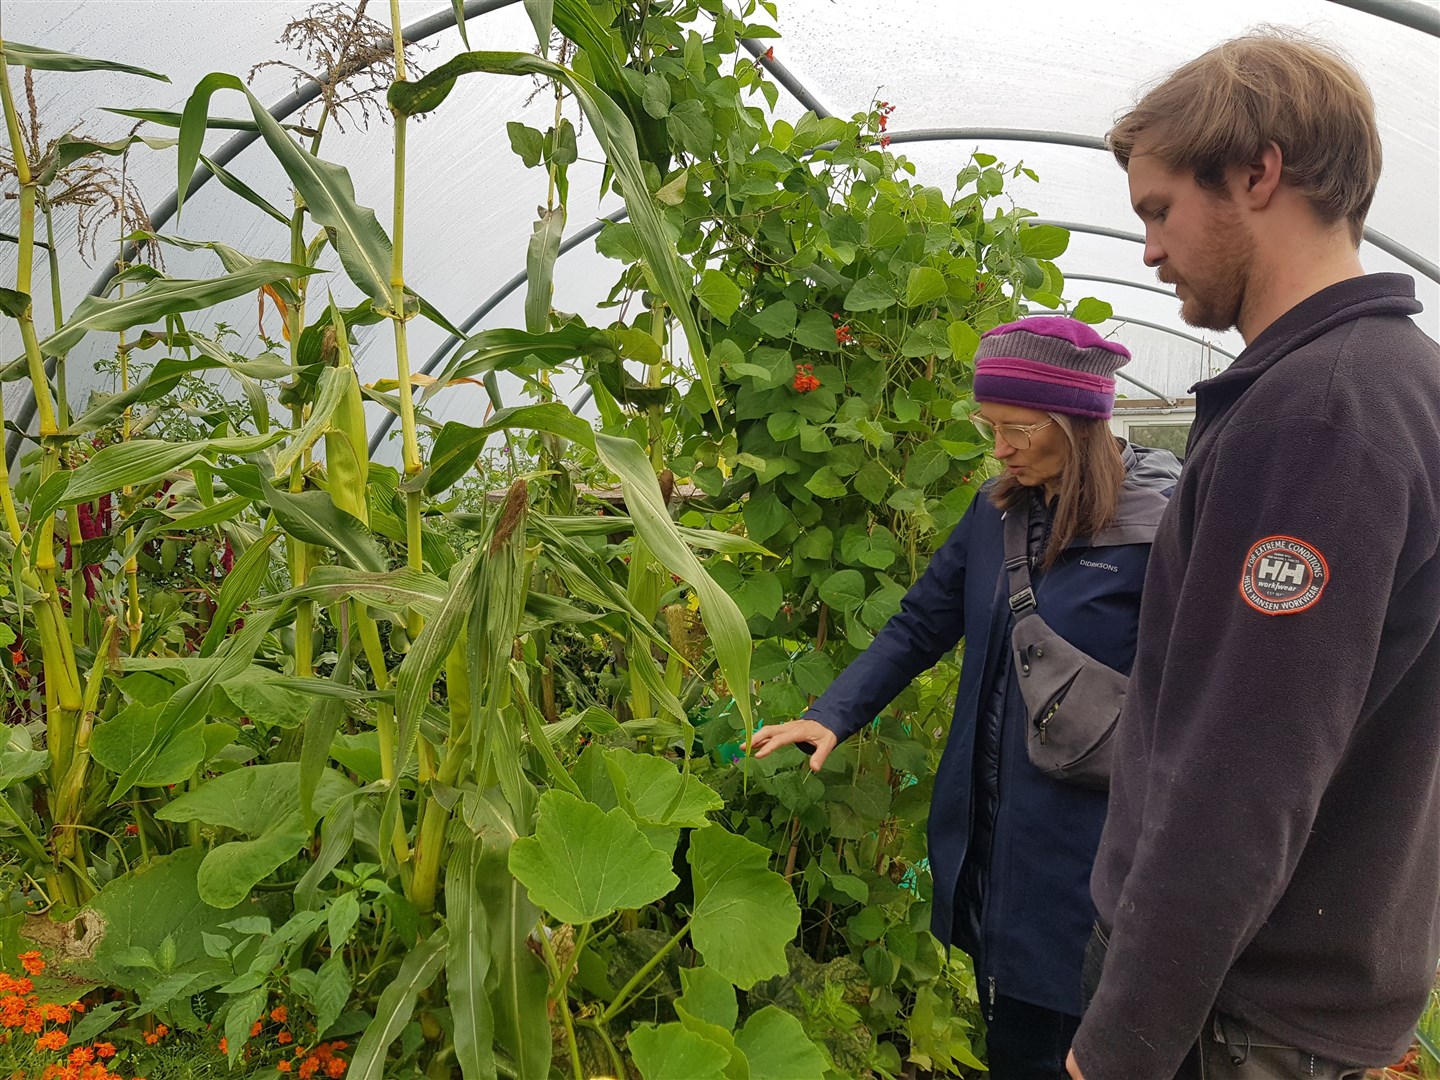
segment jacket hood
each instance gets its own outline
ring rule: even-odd
[[[1079,541],[1084,546],[1099,547],[1151,542],[1181,472],[1181,462],[1169,451],[1126,443],[1122,450],[1122,458],[1126,467],[1126,477],[1121,489],[1114,520],[1096,535]]]

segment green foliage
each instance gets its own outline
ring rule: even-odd
[[[931,937],[924,823],[955,686],[948,660],[813,774],[792,756],[736,760],[755,724],[798,717],[886,622],[985,479],[985,446],[968,420],[971,364],[981,333],[1030,309],[1063,307],[1065,232],[1012,203],[1010,186],[1029,171],[978,153],[941,188],[888,148],[881,103],[853,117],[772,119],[777,91],[737,42],[768,35],[769,3],[663,5],[531,0],[525,7],[543,43],[553,23],[568,42],[558,57],[470,51],[388,93],[398,122],[477,89],[472,71],[542,78],[557,96],[551,128],[506,125],[510,146],[548,192],[524,258],[531,277],[523,329],[489,327],[464,341],[432,383],[408,376],[407,320],[449,321],[403,285],[404,230],[357,203],[349,173],[273,119],[233,74],[207,75],[180,114],[135,109],[135,118],[178,128],[181,189],[201,164],[276,227],[258,259],[217,240],[146,239],[216,254],[224,274],[197,282],[131,266],[125,293],[83,300],[45,341],[33,334],[28,269],[0,297],[25,332],[26,358],[6,370],[50,401],[43,355],[63,358],[84,335],[118,334],[114,392],[57,412],[4,499],[3,690],[10,735],[0,753],[0,833],[15,854],[3,877],[12,930],[43,903],[50,933],[95,935],[54,958],[64,977],[122,993],[101,1016],[155,1076],[214,1075],[209,1063],[175,1072],[139,1033],[162,1024],[237,1069],[275,1076],[274,1025],[311,1045],[353,1044],[349,1076],[595,1076],[780,1078],[897,1076],[908,1063],[950,1076],[976,1069],[974,975]],[[577,107],[606,152],[605,184],[630,212],[596,239],[617,270],[607,327],[556,312],[552,271],[565,226]],[[214,127],[255,129],[297,190],[296,211],[286,215],[200,154]],[[258,291],[279,309],[285,332],[256,356],[231,351],[229,328],[198,329],[214,304]],[[531,397],[472,424],[435,423],[426,409],[452,385],[517,376]],[[394,323],[400,371],[367,387],[356,382],[349,335],[384,318]],[[163,139],[69,140],[36,178],[37,199],[88,158],[155,149]],[[401,415],[403,471],[370,462],[362,396]],[[348,310],[307,296],[317,258],[331,244],[363,300]],[[10,45],[6,61],[49,70],[145,70]],[[568,368],[593,390],[599,429],[554,399],[551,380]],[[221,88],[245,93],[251,119],[211,119],[210,98]],[[1099,321],[1109,308],[1087,297],[1073,314]],[[207,378],[218,372],[243,388],[227,396]]]

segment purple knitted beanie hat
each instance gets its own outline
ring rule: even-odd
[[[1077,416],[1105,419],[1112,415],[1115,398],[1115,372],[1132,358],[1127,348],[1102,338],[1092,327],[1064,316],[1037,316],[995,327],[984,334],[975,354],[974,395],[977,401],[1014,405]]]

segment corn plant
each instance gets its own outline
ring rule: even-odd
[[[547,1073],[551,1047],[546,1000],[559,1000],[577,1076],[583,1039],[618,1053],[613,1024],[682,941],[690,940],[727,988],[783,971],[782,942],[795,928],[794,901],[759,847],[708,822],[716,796],[666,758],[611,750],[604,779],[580,782],[560,757],[578,721],[544,722],[523,657],[526,638],[550,626],[583,626],[626,646],[634,726],[647,747],[690,746],[690,727],[672,675],[691,664],[654,625],[655,597],[617,583],[583,538],[590,521],[536,514],[522,478],[498,505],[448,524],[426,505],[467,472],[489,437],[522,431],[581,448],[620,480],[628,512],[604,524],[631,537],[648,575],[673,574],[695,592],[718,668],[747,716],[749,637],[738,611],[691,550],[751,550],[741,538],[676,527],[660,487],[657,447],[598,433],[554,401],[514,408],[436,442],[429,463],[420,458],[404,325],[416,310],[444,319],[406,288],[403,270],[405,117],[437,105],[463,70],[545,75],[577,96],[622,182],[664,304],[707,373],[686,268],[677,261],[647,195],[628,118],[602,90],[569,68],[527,55],[469,53],[419,82],[410,82],[395,27],[395,210],[388,235],[340,170],[294,139],[232,75],[202,79],[178,121],[179,191],[197,168],[212,95],[237,91],[300,195],[276,259],[256,258],[209,241],[226,274],[197,282],[148,273],[140,287],[87,300],[42,339],[28,300],[38,181],[29,170],[7,79],[3,96],[22,203],[19,275],[4,301],[25,342],[24,369],[38,400],[41,458],[22,517],[6,483],[1,497],[18,574],[14,618],[42,658],[34,676],[44,735],[12,738],[4,763],[8,814],[34,872],[28,890],[56,915],[92,911],[106,929],[85,970],[141,994],[142,1008],[184,1025],[202,1022],[192,1003],[208,995],[234,1061],[275,992],[308,1007],[322,1036],[359,980],[386,979],[354,1051],[352,1075],[387,1076],[390,1045],[418,1023],[431,1071],[454,1061],[467,1076],[494,1075],[497,1055],[522,1076]],[[692,909],[600,1014],[571,1018],[567,985],[595,924],[656,901],[677,883],[668,865],[682,830],[691,831]],[[182,379],[224,369],[250,388],[250,432],[228,420],[196,440],[132,437],[132,409],[163,404]],[[66,418],[57,414],[44,357],[61,359],[88,334],[121,334],[122,391]],[[283,308],[290,355],[241,356],[195,326],[194,313],[258,288]],[[332,874],[368,855],[392,897],[379,949],[355,942],[330,913],[354,894]],[[118,510],[75,565],[99,568],[94,598],[56,581],[56,520],[71,528],[102,498]],[[355,325],[379,315],[395,325],[395,395],[360,387],[349,348]],[[548,298],[526,332],[473,342],[477,365],[520,347],[618,353],[614,337],[597,330],[576,350],[573,331],[549,326]],[[200,601],[179,632],[134,606],[140,576],[184,577]],[[307,849],[293,911],[280,927],[251,925],[237,909]],[[369,461],[362,393],[398,411],[405,445],[399,474]],[[311,303],[319,250],[330,243],[365,300],[356,308]],[[748,950],[732,947],[739,917],[779,914],[775,930]],[[162,929],[140,925],[134,910],[188,896],[186,915]],[[7,60],[73,68],[82,61],[9,44]],[[548,837],[597,832],[568,865]],[[330,929],[331,958],[310,974],[322,911]],[[144,376],[131,368],[137,346],[167,353]],[[579,931],[568,954],[555,950],[555,920]],[[754,1030],[800,1033],[779,1011]],[[620,731],[620,720],[589,710],[588,726]],[[283,427],[268,414],[271,396],[291,410]],[[165,332],[123,337],[160,320]],[[97,619],[99,636],[68,632]],[[342,748],[371,748],[363,764]],[[150,234],[149,244],[190,242]]]

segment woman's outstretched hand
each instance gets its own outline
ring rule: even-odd
[[[779,747],[795,744],[810,754],[809,764],[812,771],[818,772],[838,742],[836,735],[828,728],[816,721],[801,719],[775,725],[766,725],[755,732],[748,747],[750,754],[757,759],[764,757]]]

